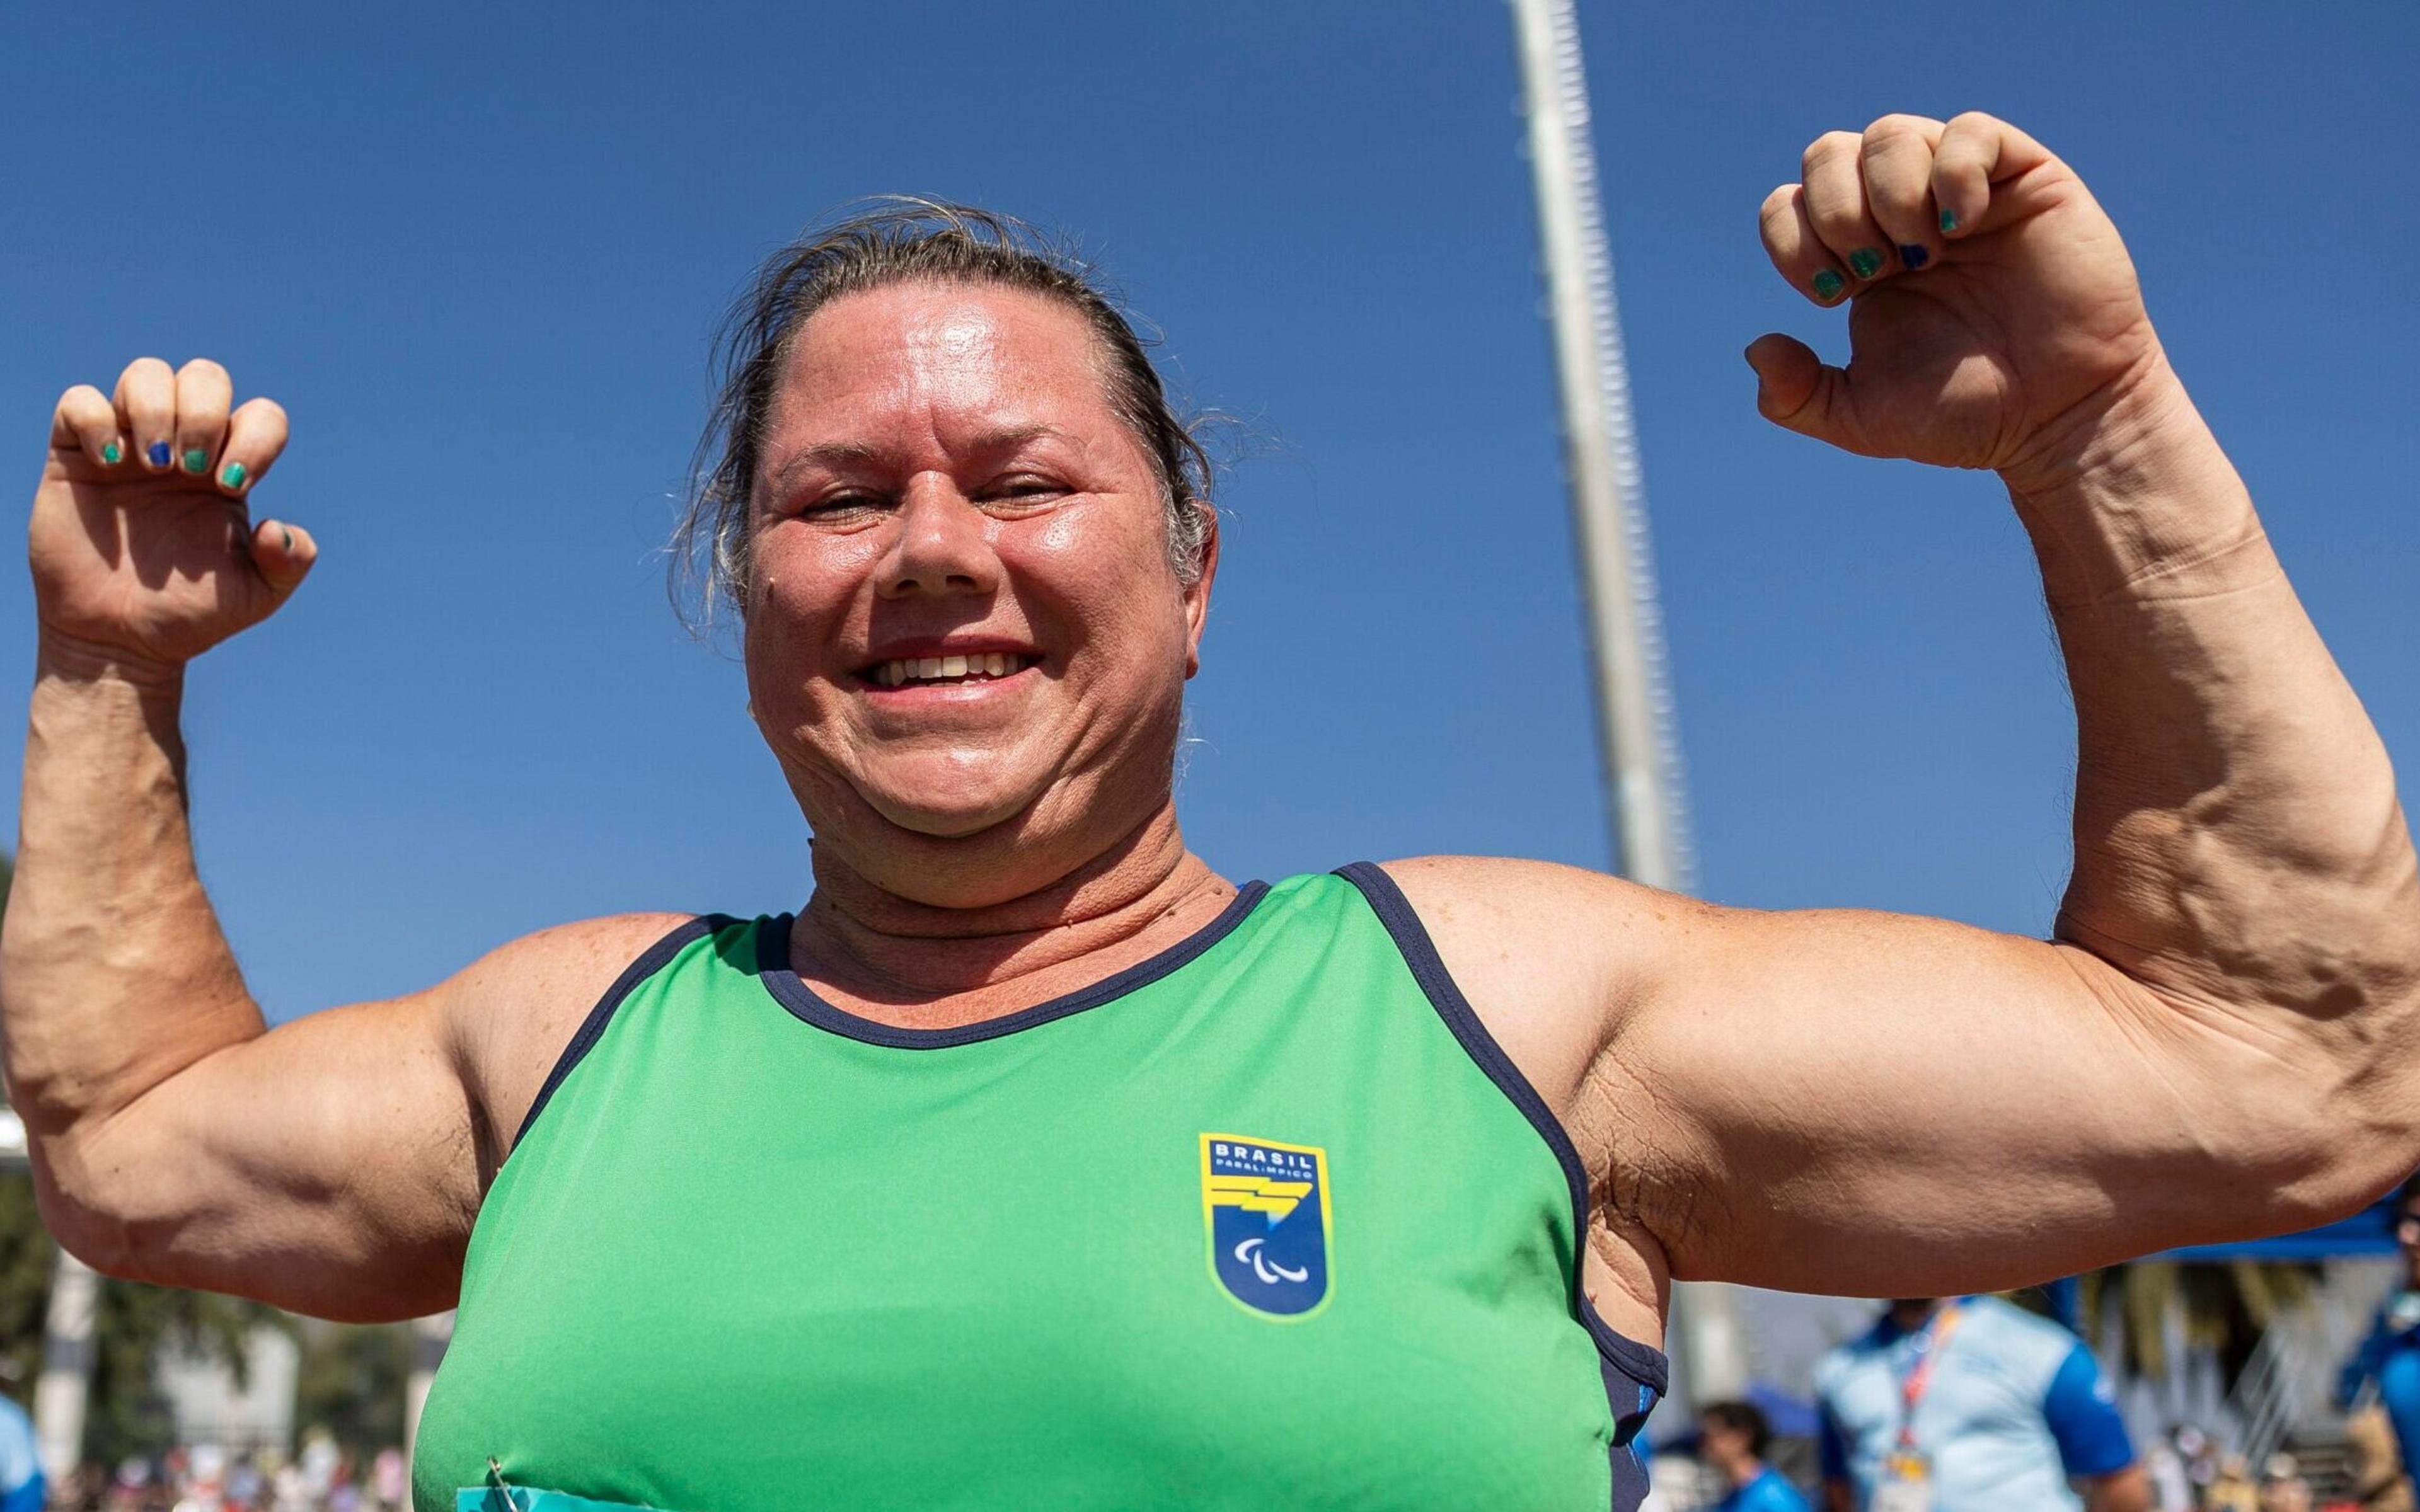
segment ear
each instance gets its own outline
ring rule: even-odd
[[[1183,602],[1187,623],[1187,640],[1186,675],[1188,680],[1198,673],[1201,665],[1200,647],[1205,628],[1212,590],[1219,560],[1220,542],[1219,520],[1215,506],[1200,505],[1207,524],[1200,559],[1200,568],[1196,580],[1183,590]]]

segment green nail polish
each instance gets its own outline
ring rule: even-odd
[[[1882,270],[1884,264],[1883,256],[1878,250],[1861,248],[1852,253],[1848,260],[1852,270],[1861,279],[1871,280]]]
[[[247,471],[243,464],[237,462],[229,462],[223,470],[220,475],[220,482],[223,486],[231,489],[240,489],[244,482]]]
[[[1958,228],[1959,219],[1955,211],[1947,208],[1940,210],[1939,221],[1940,229],[1946,234],[1954,232]]]
[[[187,472],[194,474],[207,472],[209,458],[208,453],[204,449],[194,448],[184,452],[182,457],[182,467]]]
[[[102,463],[115,466],[122,460],[123,451],[116,441],[106,443],[101,454]]]
[[[1828,269],[1818,271],[1812,278],[1812,286],[1818,297],[1826,301],[1837,299],[1845,288],[1845,282],[1839,273]]]
[[[284,548],[287,551],[291,552],[294,546],[294,541],[290,530],[281,525],[280,528]]]

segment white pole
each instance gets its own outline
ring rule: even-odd
[[[95,1350],[95,1322],[101,1277],[89,1267],[61,1248],[57,1255],[48,1308],[43,1364],[36,1386],[34,1411],[38,1455],[51,1487],[65,1488],[80,1461]]]
[[[1614,870],[1649,886],[1684,891],[1693,880],[1670,701],[1666,683],[1643,486],[1620,331],[1612,259],[1604,224],[1576,19],[1570,0],[1512,0],[1526,103],[1575,529],[1590,635],[1601,748],[1608,788]],[[1676,1285],[1670,1330],[1682,1383],[1694,1403],[1739,1394],[1747,1385],[1747,1353],[1735,1294],[1719,1285]]]
[[[1578,33],[1570,0],[1513,0],[1528,117],[1528,135],[1554,339],[1573,514],[1593,651],[1601,746],[1610,790],[1616,872],[1653,887],[1684,890],[1692,880],[1647,528],[1644,492],[1620,331],[1611,256],[1604,227]]]

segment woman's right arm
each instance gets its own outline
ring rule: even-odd
[[[62,396],[28,533],[40,628],[24,768],[21,845],[0,947],[0,1019],[11,1100],[25,1121],[41,1211],[59,1242],[106,1273],[240,1293],[323,1316],[365,1319],[421,1315],[453,1305],[464,1242],[504,1144],[581,1012],[668,919],[642,915],[550,931],[505,948],[428,993],[311,1015],[270,1032],[241,977],[194,866],[179,716],[185,662],[277,609],[307,573],[317,548],[299,527],[250,520],[243,501],[284,447],[285,414],[264,399],[229,412],[229,379],[216,363],[132,363],[111,396],[83,386]]]

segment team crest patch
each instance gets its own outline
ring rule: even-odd
[[[1257,1313],[1295,1319],[1319,1308],[1328,1296],[1330,1214],[1325,1149],[1221,1134],[1201,1134],[1203,1205],[1211,1273],[1229,1296]]]

